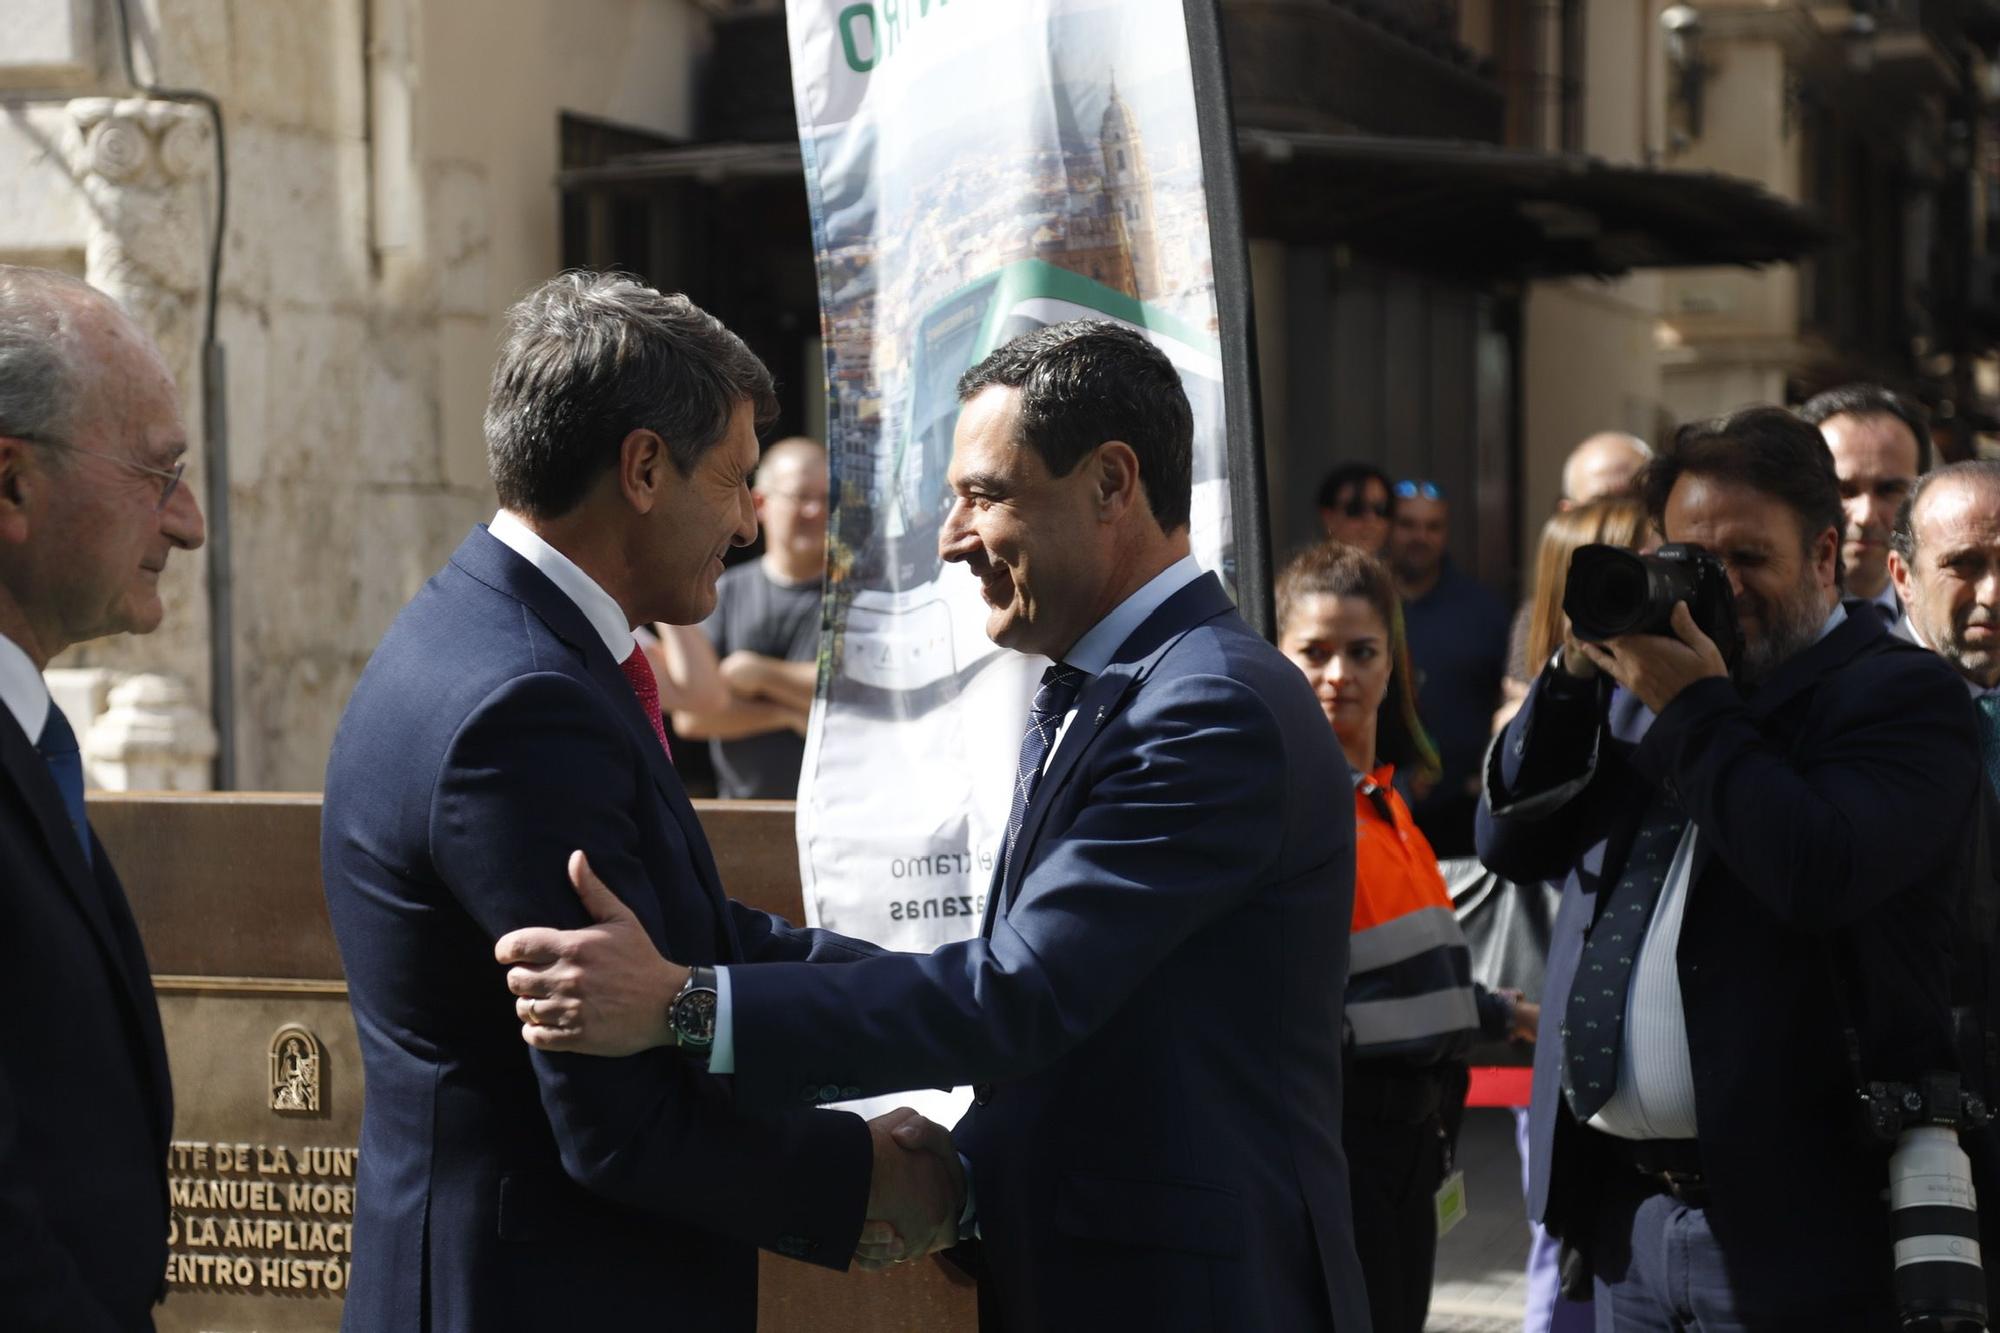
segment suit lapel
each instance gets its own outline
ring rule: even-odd
[[[481,525],[469,534],[451,560],[467,574],[517,600],[537,616],[552,633],[580,657],[592,681],[599,686],[635,741],[666,807],[679,827],[701,886],[717,916],[719,941],[728,947],[723,957],[740,957],[741,948],[706,839],[681,782],[621,667],[612,657],[600,635],[569,596],[519,554],[494,537]]]
[[[155,1127],[164,1147],[171,1117],[170,1086],[155,998],[138,930],[122,907],[122,895],[105,851],[92,835],[96,870],[86,863],[56,783],[45,762],[8,711],[0,707],[0,770],[28,807],[58,869],[63,891],[84,919],[120,987],[149,1076],[155,1090]]]
[[[1206,573],[1169,597],[1120,646],[1109,665],[1086,685],[1078,696],[1075,712],[1040,780],[1026,811],[1004,882],[989,892],[981,935],[990,935],[993,921],[1007,906],[1022,879],[1054,799],[1101,729],[1182,633],[1235,607],[1215,575]]]
[[[0,708],[0,764],[25,801],[60,872],[60,880],[77,910],[82,914],[107,957],[130,988],[131,981],[103,893],[84,858],[82,847],[71,825],[60,792],[47,765],[10,714]]]

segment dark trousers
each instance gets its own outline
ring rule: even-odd
[[[1433,1115],[1417,1123],[1349,1116],[1343,1121],[1343,1143],[1348,1158],[1357,1249],[1376,1333],[1422,1333],[1430,1302],[1437,1237],[1434,1197],[1445,1173],[1446,1141],[1440,1117]]]
[[[1829,1272],[1824,1289],[1802,1291],[1781,1311],[1748,1311],[1739,1306],[1704,1209],[1690,1207],[1663,1193],[1655,1193],[1637,1174],[1607,1182],[1595,1240],[1595,1308],[1597,1333],[1831,1333],[1895,1329],[1893,1314],[1879,1292],[1838,1291],[1841,1275]]]

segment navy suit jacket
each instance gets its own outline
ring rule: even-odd
[[[1600,892],[1615,884],[1653,790],[1672,783],[1698,829],[1697,856],[1676,955],[1694,1081],[1699,1150],[1713,1197],[1707,1213],[1742,1309],[1755,1318],[1782,1315],[1792,1294],[1843,1280],[1856,1292],[1887,1293],[1893,1257],[1886,1212],[1887,1153],[1861,1138],[1852,1077],[1841,1045],[1842,999],[1859,1028],[1870,1078],[1902,1078],[1953,1065],[1947,989],[1955,892],[1944,872],[1981,778],[1974,723],[1964,687],[1937,657],[1888,635],[1877,616],[1856,614],[1778,668],[1746,700],[1729,681],[1698,681],[1655,718],[1629,694],[1544,673],[1491,751],[1478,831],[1482,861],[1515,881],[1564,880],[1564,893],[1551,943],[1532,1116],[1530,1213],[1587,1250],[1604,1182],[1626,1168],[1603,1156],[1603,1138],[1577,1124],[1562,1095],[1559,1026]],[[1622,1267],[1622,1256],[1597,1254],[1599,1269]]]
[[[954,1137],[969,1161],[983,1243],[982,1327],[1015,1330],[1086,1328],[1351,1330],[1368,1328],[1340,1139],[1341,1022],[1352,906],[1353,824],[1344,762],[1301,674],[1239,619],[1218,581],[1204,576],[1165,602],[1087,684],[1027,811],[1007,879],[992,886],[985,935],[923,956],[889,955],[834,969],[782,965],[731,970],[737,1099],[755,1109],[811,1103],[826,1084],[873,1094],[926,1086],[985,1084]]]
[[[166,1164],[172,1118],[171,1092],[159,1016],[142,945],[119,881],[102,846],[93,842],[91,863],[86,861],[49,768],[6,709],[0,707],[0,937],[9,940],[8,989],[33,1011],[0,1026],[0,1328],[17,1333],[121,1333],[152,1329],[151,1308],[163,1292],[168,1228]]]
[[[693,964],[771,959],[848,958],[873,950],[785,924],[726,900],[695,815],[627,680],[579,609],[545,575],[479,528],[399,616],[360,679],[334,742],[326,786],[322,849],[325,887],[361,1039],[366,1075],[352,1275],[344,1327],[356,1333],[482,1333],[559,1328],[753,1328],[757,1245],[839,1269],[853,1252],[868,1191],[871,1151],[866,1125],[852,1114],[794,1109],[757,1118],[735,1108],[724,1084],[665,1049],[616,1060],[532,1052],[522,1041],[493,942],[518,926],[588,924],[564,871],[570,850],[580,846],[667,956]]]

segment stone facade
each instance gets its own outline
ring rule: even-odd
[[[399,608],[493,505],[479,428],[486,383],[505,305],[559,266],[558,117],[568,111],[671,136],[689,131],[692,66],[707,33],[701,10],[681,0],[131,0],[141,77],[213,94],[224,108],[229,194],[217,328],[226,356],[238,785],[250,789],[318,789],[337,717],[366,659]],[[183,388],[195,483],[206,498],[198,369],[215,180],[207,119],[196,107],[147,99],[124,83],[109,0],[0,0],[0,87],[14,103],[0,125],[0,261],[42,264],[81,274],[119,299],[160,342]],[[197,719],[209,709],[210,663],[205,559],[175,558],[163,586],[168,619],[155,635],[79,645],[54,665],[103,671],[79,697],[113,710],[105,725],[129,739],[184,704]],[[132,673],[159,673],[181,683],[137,686],[121,721],[113,687]],[[92,762],[96,781],[115,781],[112,764]]]

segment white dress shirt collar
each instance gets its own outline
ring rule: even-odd
[[[615,599],[582,569],[507,510],[498,511],[488,526],[489,534],[525,559],[544,575],[575,604],[601,638],[614,661],[622,663],[630,655],[637,642],[626,615]]]
[[[1169,598],[1201,577],[1204,571],[1191,553],[1170,565],[1129,596],[1080,638],[1061,659],[1066,665],[1093,676],[1104,671],[1127,639]]]
[[[0,702],[14,718],[31,744],[38,740],[46,722],[52,699],[45,680],[23,648],[4,636],[0,636]]]

